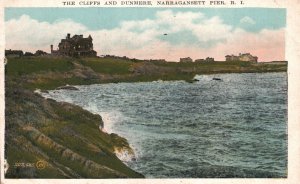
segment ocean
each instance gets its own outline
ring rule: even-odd
[[[181,81],[163,81],[128,83],[116,83],[75,86],[80,90],[54,90],[42,94],[45,97],[76,104],[94,113],[100,114],[104,122],[104,129],[110,133],[116,133],[126,138],[135,152],[135,159],[124,159],[125,163],[133,169],[149,178],[267,178],[276,178],[287,177],[287,73],[244,73],[242,74],[230,74],[196,75],[194,84]],[[212,80],[216,78],[221,80]]]

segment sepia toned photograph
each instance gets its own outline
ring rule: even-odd
[[[287,9],[283,8],[188,8],[168,7],[164,8],[122,7],[76,7],[72,8],[38,7],[5,7],[4,11],[5,39],[4,62],[5,88],[4,175],[6,179],[28,178],[35,179],[104,179],[127,178],[161,179],[188,178],[275,178],[286,179],[288,175],[288,80],[286,50]]]

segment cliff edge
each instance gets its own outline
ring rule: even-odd
[[[115,134],[108,134],[99,130],[99,125],[104,125],[100,116],[91,113],[77,106],[67,103],[62,103],[49,99],[45,99],[29,90],[24,89],[12,81],[6,81],[6,95],[5,152],[6,158],[9,165],[6,175],[7,178],[128,178],[139,178],[144,176],[127,167],[114,153],[116,148],[121,149],[131,149],[125,138],[122,138]]]

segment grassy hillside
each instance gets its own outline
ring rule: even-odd
[[[60,58],[40,57],[23,57],[19,58],[9,58],[9,64],[6,66],[7,72],[6,74],[10,76],[12,75],[15,76],[19,76],[23,75],[28,74],[44,71],[60,72],[64,72],[70,70],[74,68],[71,58]]]
[[[5,177],[12,178],[119,178],[128,177],[135,178],[143,176],[124,165],[114,154],[115,149],[132,150],[126,140],[115,134],[107,134],[99,129],[103,122],[100,116],[88,112],[77,106],[66,103],[59,103],[49,99],[45,99],[33,92],[36,88],[44,90],[53,89],[59,86],[115,82],[132,82],[160,80],[181,80],[192,81],[195,74],[258,72],[273,72],[286,71],[287,63],[277,64],[257,64],[241,62],[183,63],[147,62],[126,60],[110,58],[92,58],[42,57],[24,57],[20,58],[8,58],[5,75],[5,120],[5,155],[10,167]],[[35,164],[40,161],[45,164],[42,169]]]
[[[115,82],[131,82],[160,80],[182,80],[191,81],[195,74],[231,73],[260,72],[282,72],[287,70],[287,63],[283,62],[280,64],[257,63],[239,62],[214,62],[192,63],[160,62],[152,62],[134,61],[110,58],[85,58],[79,59],[63,57],[31,57],[25,57],[21,58],[9,58],[9,61],[6,67],[6,76],[12,77],[16,79],[22,80],[22,85],[28,89],[51,89],[68,84],[70,85]]]

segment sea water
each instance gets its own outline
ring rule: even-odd
[[[60,101],[66,101],[80,106],[94,113],[99,113],[104,121],[104,129],[110,133],[116,133],[126,138],[135,151],[136,159],[125,163],[132,168],[150,178],[178,178],[189,177],[193,178],[236,177],[287,177],[287,73],[246,73],[244,74],[231,74],[199,75],[195,77],[198,81],[191,83],[180,81],[164,81],[129,83],[117,83],[77,86],[79,91],[61,90],[53,90],[43,96]],[[222,80],[212,80],[217,77]]]

